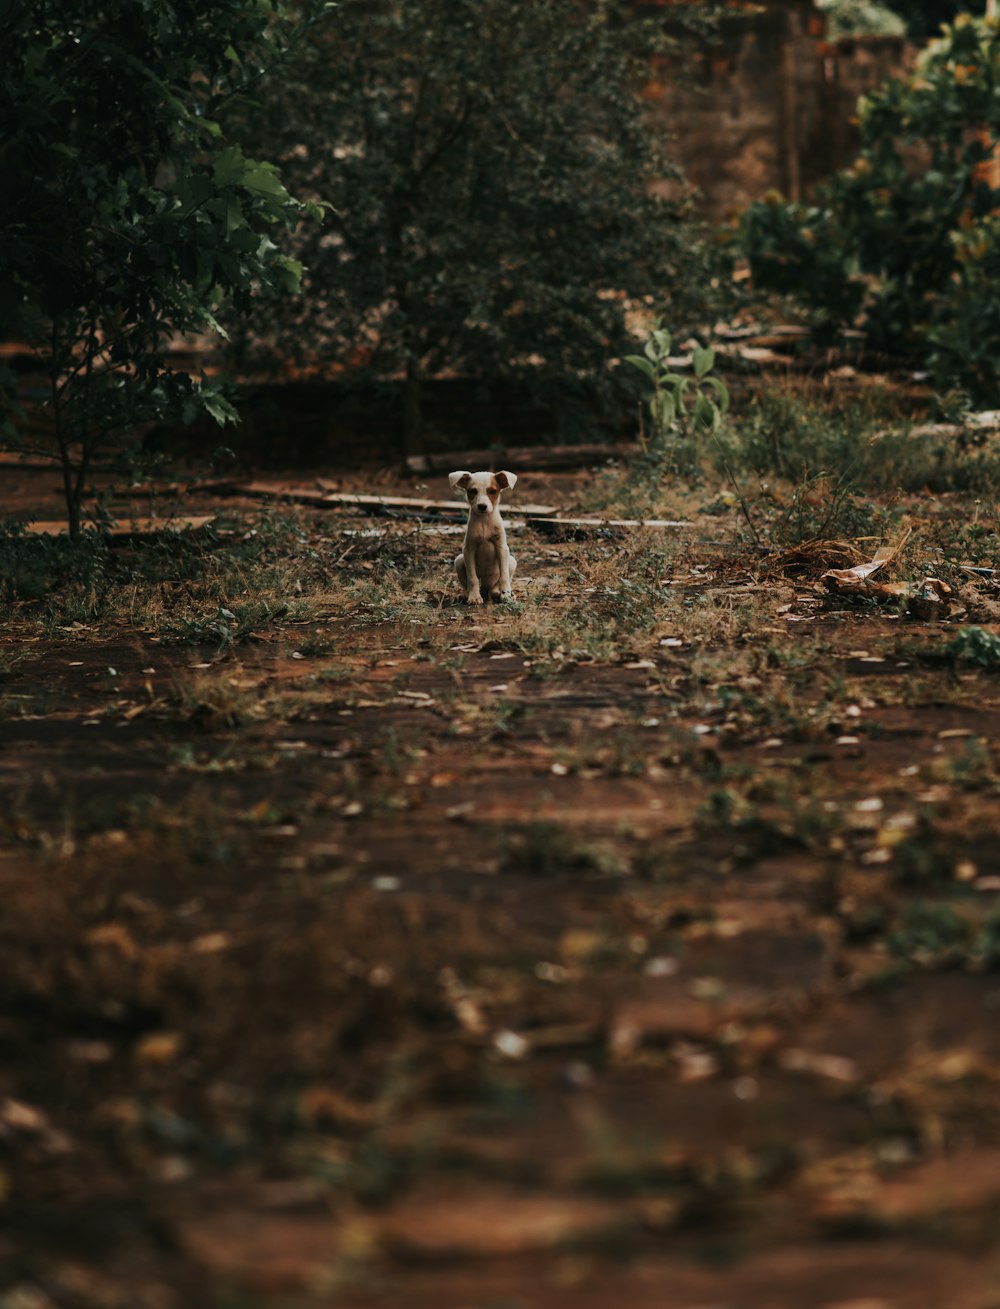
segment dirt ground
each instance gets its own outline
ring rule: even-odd
[[[736,507],[710,493],[673,506],[691,527],[558,538],[525,526],[513,532],[518,604],[466,608],[448,572],[458,541],[426,524],[190,495],[184,512],[220,514],[217,534],[139,580],[105,560],[93,575],[10,601],[0,652],[0,1160],[2,1309],[618,1309],[993,1309],[1000,1304],[1000,694],[994,669],[966,654],[961,629],[998,633],[989,579],[959,589],[945,622],[824,590],[822,551],[797,565],[750,547]],[[916,533],[891,575],[921,577],[969,503],[937,496],[908,507]],[[3,470],[5,510],[18,518],[57,516],[51,473]],[[527,474],[512,498],[589,511],[595,476]],[[378,491],[446,495],[446,484],[381,478]],[[233,543],[256,554],[216,575]]]

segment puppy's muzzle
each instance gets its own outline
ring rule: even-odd
[[[489,507],[488,503],[477,503],[476,507],[479,513],[485,513],[488,511]]]

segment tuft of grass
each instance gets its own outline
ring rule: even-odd
[[[539,878],[556,878],[568,876],[610,877],[620,875],[625,871],[621,858],[611,848],[599,843],[586,841],[559,824],[537,820],[508,833],[502,851],[501,872]]]
[[[944,647],[943,655],[955,662],[970,663],[989,670],[1000,668],[1000,637],[979,626],[961,627],[955,637]]]
[[[191,677],[176,677],[166,697],[166,709],[171,717],[181,723],[203,731],[212,732],[233,729],[261,715],[263,703],[258,689],[242,686],[231,665],[227,665],[220,671],[207,670]]]

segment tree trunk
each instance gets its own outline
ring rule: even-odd
[[[403,462],[411,456],[424,453],[422,438],[423,417],[422,408],[422,374],[418,360],[411,358],[407,363],[403,397]]]

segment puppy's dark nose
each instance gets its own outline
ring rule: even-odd
[[[486,513],[488,509],[488,505],[484,504],[478,504],[477,508],[480,513]]]

